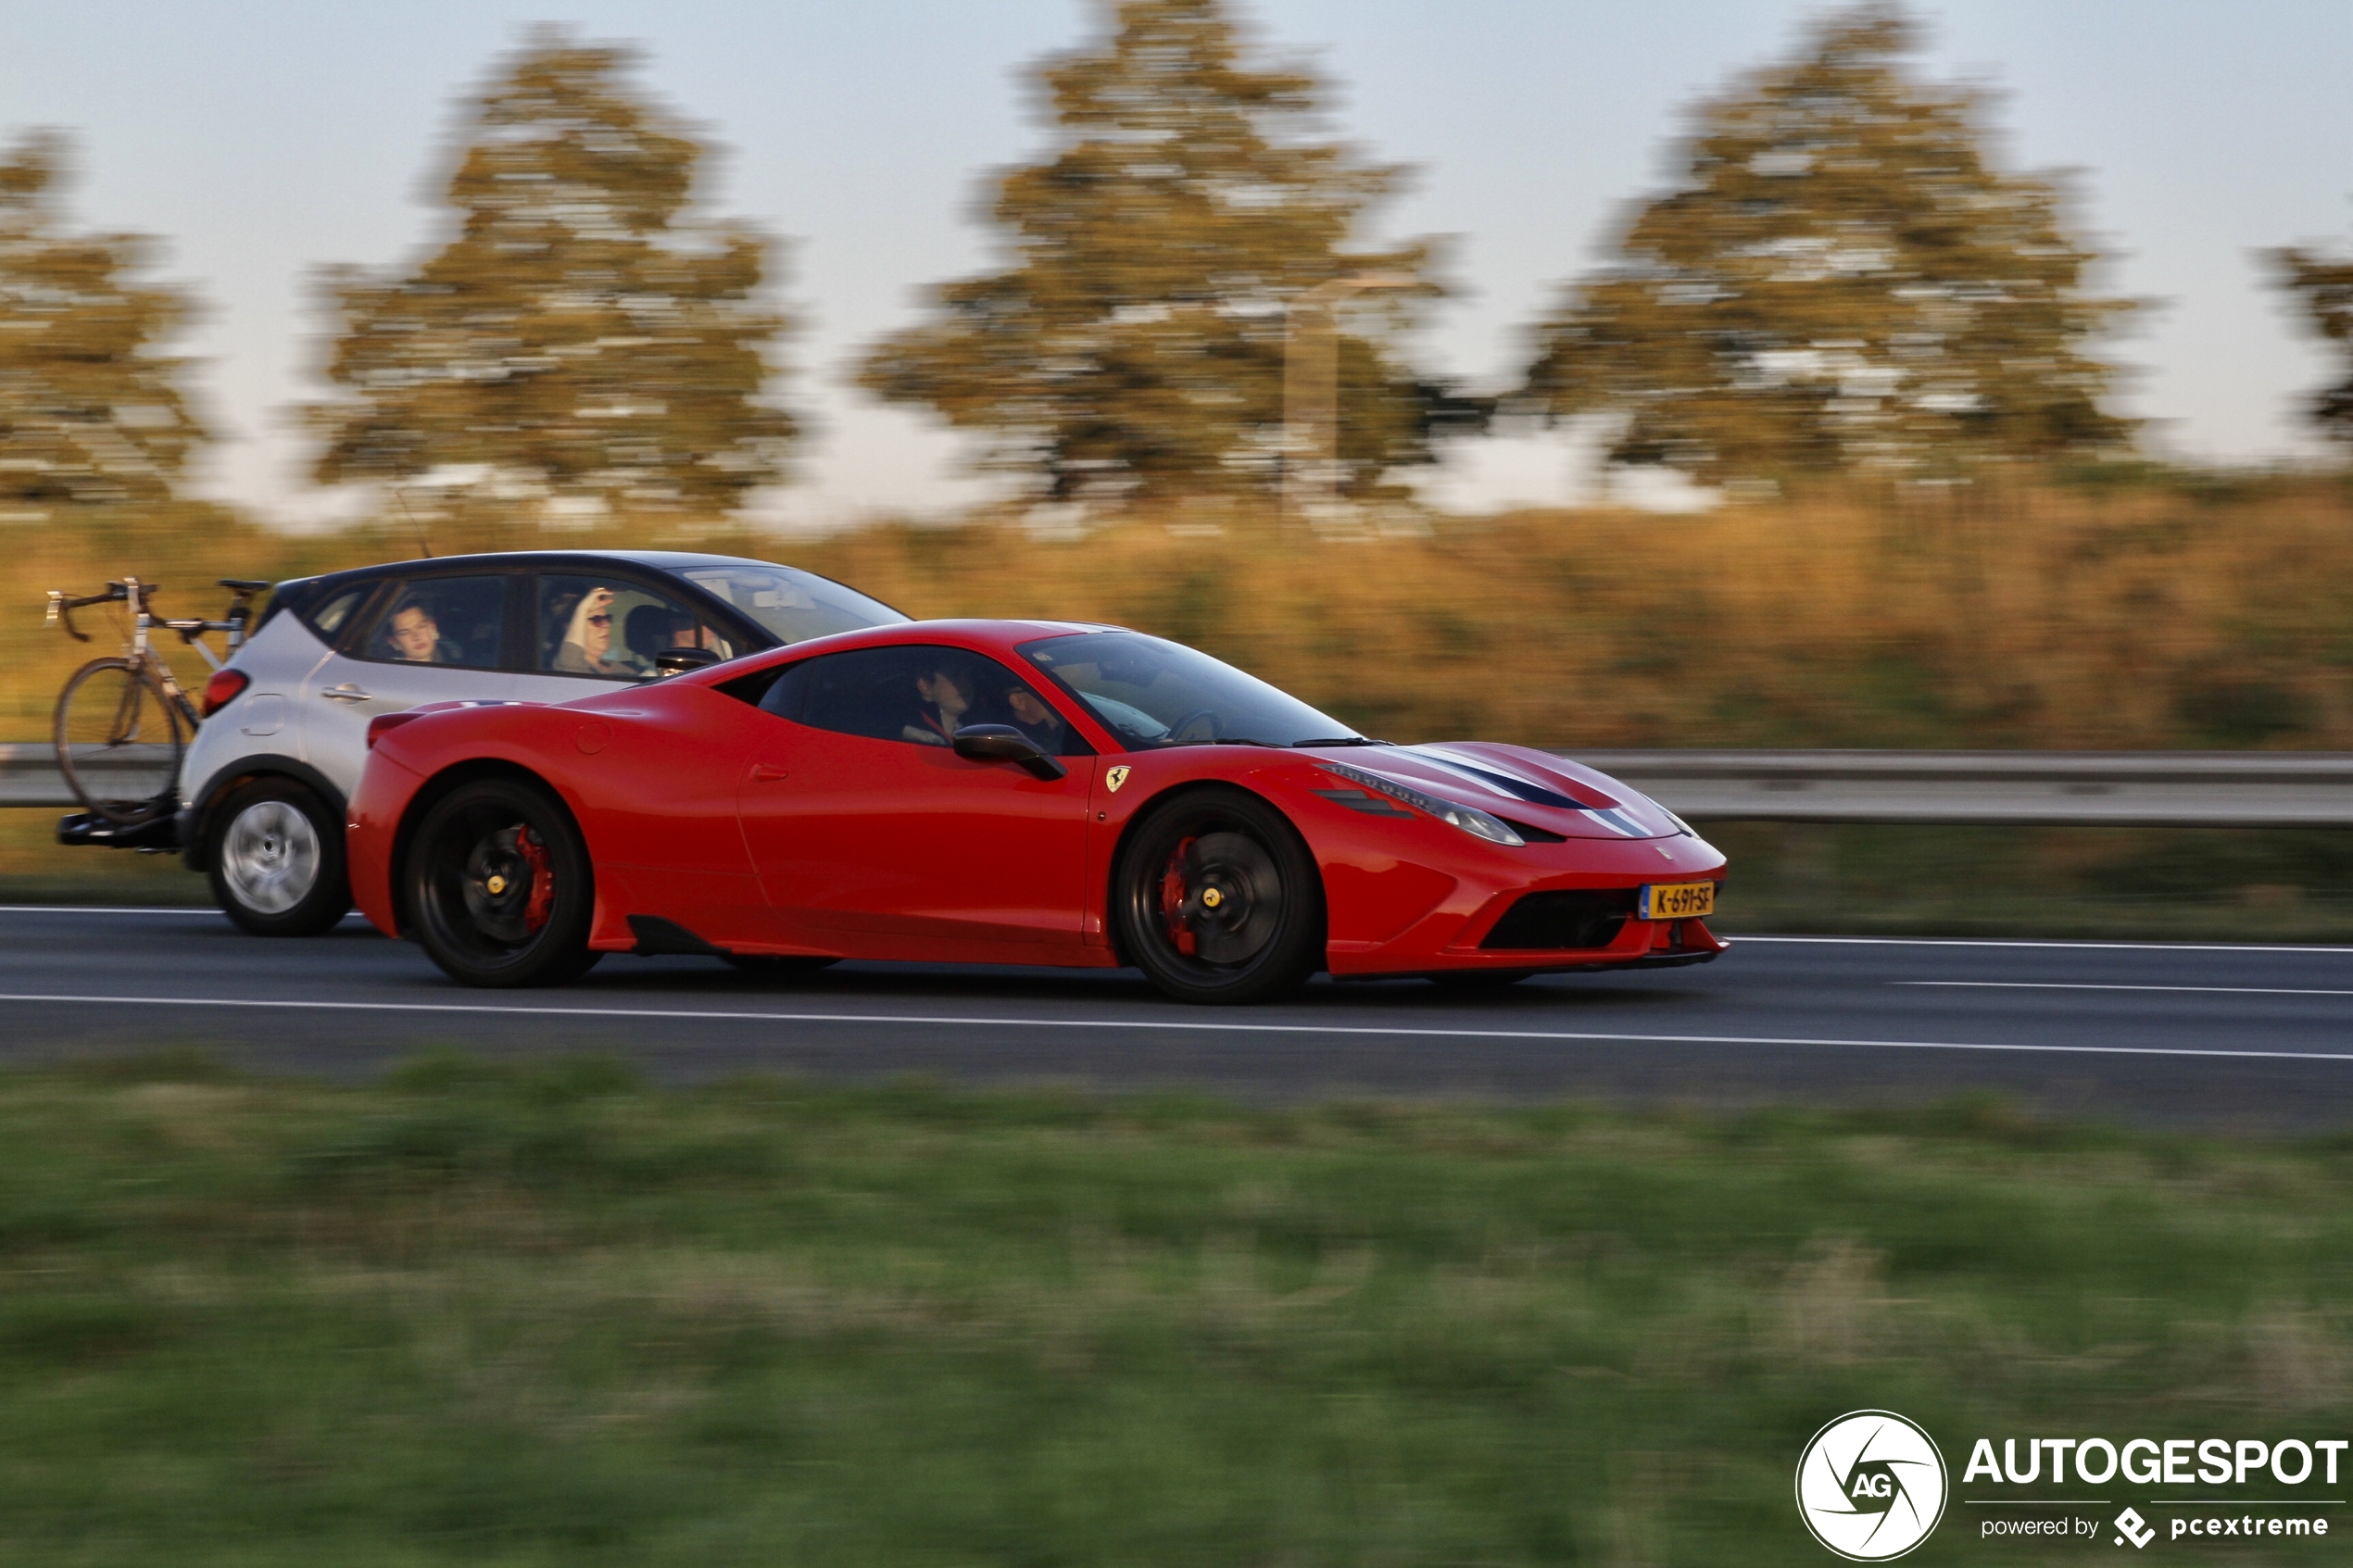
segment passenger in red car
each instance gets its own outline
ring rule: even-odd
[[[931,745],[950,745],[956,729],[962,725],[972,705],[972,695],[960,686],[955,677],[943,668],[935,668],[931,674],[918,676],[915,683],[920,700],[916,721],[902,729],[903,738]]]

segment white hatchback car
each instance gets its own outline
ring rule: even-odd
[[[184,756],[176,835],[190,869],[207,872],[220,908],[247,931],[269,935],[313,935],[333,926],[350,908],[343,847],[346,803],[366,759],[366,732],[372,718],[429,702],[459,700],[563,702],[637,681],[831,633],[908,620],[898,611],[841,584],[787,566],[732,557],[659,551],[556,552],[471,556],[389,564],[281,583],[246,643],[207,691],[210,712]]]

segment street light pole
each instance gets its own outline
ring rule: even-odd
[[[1286,311],[1282,508],[1285,523],[1292,527],[1327,513],[1337,501],[1340,484],[1338,349],[1334,313],[1338,302],[1359,290],[1416,288],[1421,280],[1405,273],[1363,273],[1327,281],[1293,297]]]

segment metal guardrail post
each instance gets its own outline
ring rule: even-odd
[[[1580,751],[1564,753],[1622,780],[1691,820],[1963,824],[2323,827],[2353,826],[2353,754],[2209,752]]]

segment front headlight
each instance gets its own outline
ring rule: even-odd
[[[1323,770],[1421,810],[1475,836],[1507,847],[1524,847],[1526,840],[1505,822],[1485,811],[1444,800],[1367,771],[1337,762],[1322,761],[1317,764]]]

